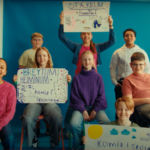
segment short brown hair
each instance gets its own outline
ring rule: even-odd
[[[31,40],[35,37],[41,37],[43,40],[43,35],[37,32],[33,33],[31,36]]]
[[[131,58],[131,62],[132,62],[136,60],[141,61],[145,61],[145,57],[143,53],[139,52],[136,52],[132,54]]]
[[[33,68],[39,68],[39,63],[37,61],[37,55],[40,50],[43,50],[47,52],[48,56],[48,58],[49,58],[47,63],[46,68],[53,68],[53,64],[51,56],[47,48],[43,47],[39,47],[41,48],[38,48],[35,54],[35,59]]]
[[[121,98],[118,98],[116,102],[115,103],[115,107],[117,110],[119,102],[124,102],[126,105],[128,109],[129,110],[133,110],[134,108],[134,101],[130,98],[126,96],[125,96]]]

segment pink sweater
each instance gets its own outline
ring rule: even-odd
[[[4,82],[4,83],[0,85],[0,130],[10,122],[10,119],[11,121],[13,117],[15,112],[16,106],[16,91],[15,87],[11,84],[5,81]]]
[[[123,96],[128,95],[132,95],[133,98],[150,98],[150,74],[145,73],[137,75],[136,75],[132,73],[132,74],[126,77],[123,82],[122,89]]]

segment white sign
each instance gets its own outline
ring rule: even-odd
[[[122,126],[104,125],[87,125],[86,123],[85,128],[85,136],[87,137],[87,141],[85,145],[85,149],[90,150],[96,150],[100,149],[101,150],[105,149],[110,150],[108,149],[122,150],[120,149],[127,150],[150,150],[150,130],[149,128],[131,127]]]
[[[96,1],[65,1],[63,2],[64,18],[64,32],[108,32],[109,30],[109,25],[108,20],[109,12],[110,2]]]
[[[44,69],[38,68],[29,68],[25,69],[19,69],[17,75],[18,75],[17,88],[17,98],[20,103],[64,103],[67,101],[68,97],[68,88],[67,77],[68,71],[65,69],[59,69],[51,68],[47,69],[43,68]]]

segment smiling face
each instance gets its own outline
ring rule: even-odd
[[[82,55],[81,63],[84,69],[84,70],[88,71],[91,70],[94,64],[94,61],[93,54],[89,53],[84,53],[86,54]]]
[[[43,42],[43,41],[42,37],[34,37],[31,41],[33,48],[33,49],[37,49],[36,50],[40,47],[42,46]]]
[[[38,51],[37,56],[37,61],[39,65],[39,68],[46,68],[47,63],[49,59],[48,56],[47,52],[45,50],[41,49],[42,50]]]
[[[126,31],[124,36],[124,40],[126,44],[126,46],[134,46],[134,43],[136,38],[134,32],[130,31]]]
[[[130,117],[133,112],[133,110],[129,110],[127,107],[125,102],[121,101],[118,103],[118,107],[116,108],[116,112],[118,119],[118,120],[123,121],[127,120],[128,121]]]
[[[83,42],[83,44],[91,43],[90,42],[93,36],[91,32],[81,32],[80,36]]]
[[[1,59],[0,60],[0,79],[2,79],[2,77],[6,75],[7,71],[7,66],[5,61]]]
[[[130,65],[134,74],[143,74],[144,70],[146,64],[145,61],[140,60],[142,61],[138,60],[134,60],[134,62],[133,60],[131,64],[130,62]]]

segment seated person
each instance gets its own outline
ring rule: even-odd
[[[118,120],[113,121],[107,124],[110,125],[115,125],[128,126],[135,127],[139,127],[138,125],[130,121],[129,119],[131,115],[134,111],[134,104],[133,100],[127,97],[121,97],[123,98],[118,98],[115,104],[116,113],[118,118]],[[86,142],[86,138],[87,137],[83,136],[82,140],[85,145]]]
[[[123,95],[133,99],[135,105],[135,109],[136,111],[141,113],[146,117],[149,119],[150,119],[150,74],[146,73],[143,72],[146,65],[145,60],[145,56],[144,54],[140,52],[135,52],[131,57],[131,61],[130,65],[132,69],[133,73],[125,78],[123,82],[122,91]]]

